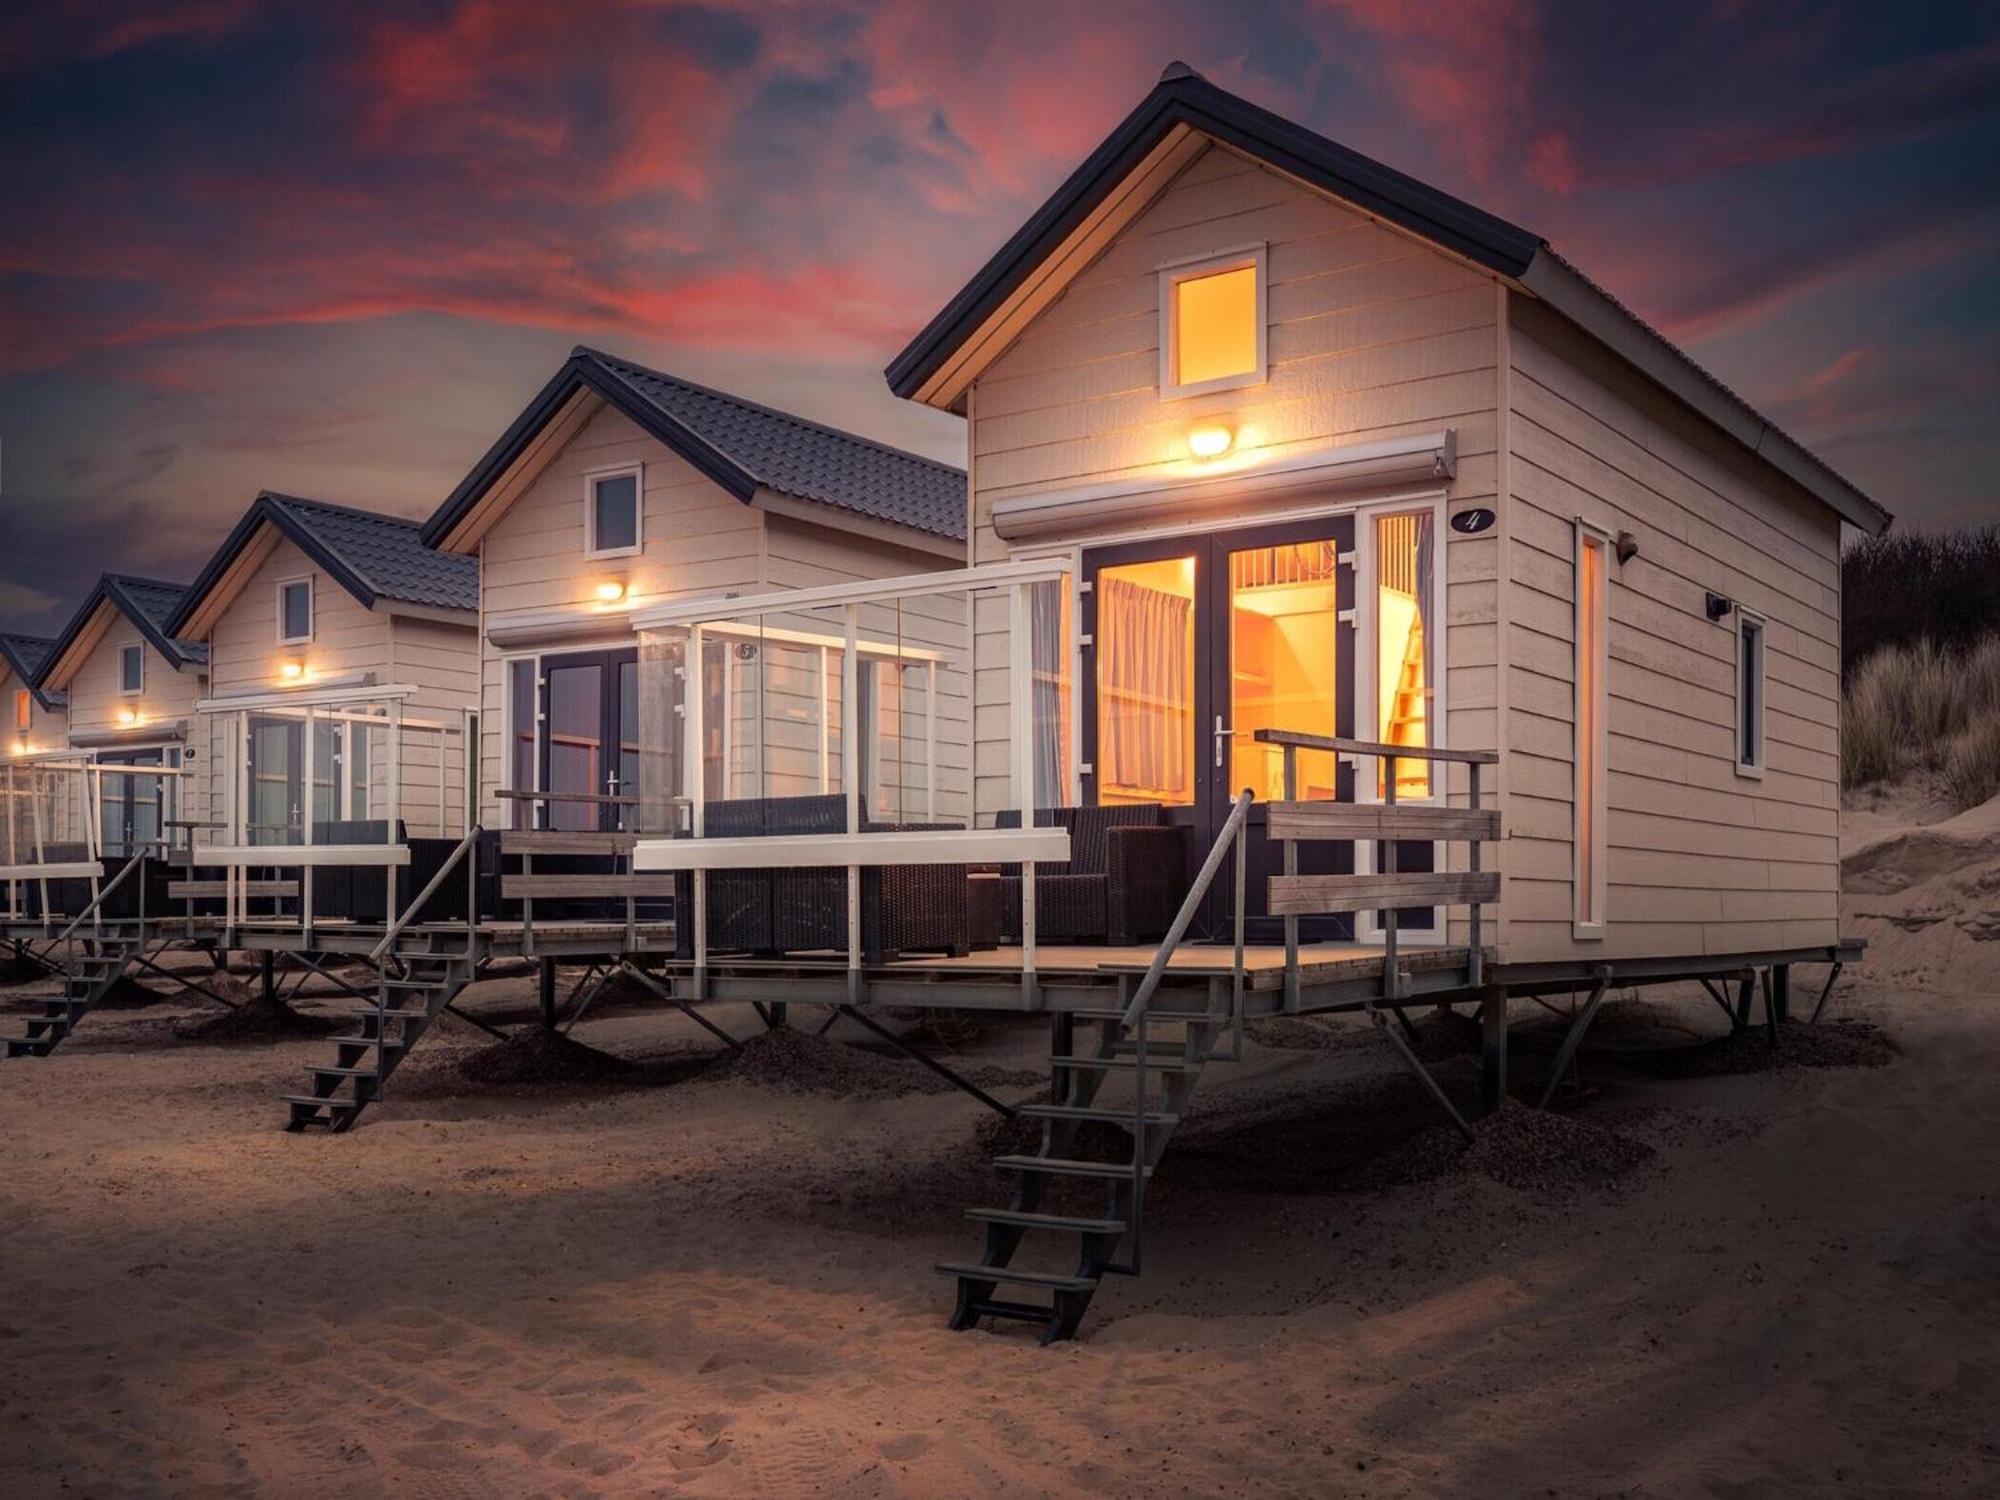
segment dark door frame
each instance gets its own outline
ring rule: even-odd
[[[543,655],[538,663],[536,761],[537,790],[550,791],[552,678],[562,669],[598,668],[598,752],[596,773],[589,791],[599,795],[611,795],[622,746],[621,691],[621,666],[638,661],[637,646],[594,649]],[[623,808],[607,803],[597,806],[594,819],[586,820],[602,831],[617,831]],[[534,826],[553,828],[554,803],[538,803]]]
[[[1228,743],[1233,743],[1228,557],[1232,552],[1318,540],[1332,541],[1341,560],[1336,573],[1336,734],[1350,737],[1354,734],[1357,633],[1355,560],[1356,514],[1344,513],[1263,525],[1241,525],[1083,549],[1081,558],[1083,650],[1080,654],[1081,761],[1090,769],[1079,778],[1085,804],[1097,802],[1099,575],[1107,567],[1191,556],[1195,561],[1192,803],[1166,809],[1169,823],[1185,830],[1188,870],[1199,868],[1227,816],[1236,792],[1227,786]],[[1252,941],[1277,941],[1282,933],[1281,920],[1264,915],[1264,879],[1278,868],[1277,852],[1267,844],[1268,809],[1253,802],[1245,839],[1249,851],[1247,932]],[[1197,920],[1196,937],[1224,938],[1232,932],[1233,868],[1224,865]],[[1304,846],[1300,868],[1307,873],[1345,873],[1354,870],[1352,844]],[[1302,920],[1301,935],[1311,941],[1352,940],[1354,918],[1342,915]],[[1336,795],[1341,801],[1354,799],[1354,765],[1343,760],[1336,771]]]

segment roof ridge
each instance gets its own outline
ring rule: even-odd
[[[963,478],[966,470],[894,445],[770,406],[733,393],[644,365],[632,360],[584,345],[576,345],[572,357],[587,357],[602,363],[613,365],[754,411],[794,426]]]
[[[419,531],[423,523],[419,520],[348,504],[269,490],[260,492],[260,497],[282,506],[296,505],[383,523]]]

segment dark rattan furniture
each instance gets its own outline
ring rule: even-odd
[[[1036,809],[1035,826],[1066,828],[1071,835],[1071,859],[1036,865],[1036,925],[1038,942],[1082,941],[1122,946],[1160,938],[1170,925],[1187,886],[1184,832],[1167,824],[1163,807],[1150,804]],[[1022,936],[1020,866],[1000,866],[1004,935],[1016,942]],[[996,816],[996,828],[1020,828],[1018,810],[1004,810]]]

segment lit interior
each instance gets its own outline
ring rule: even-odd
[[[1105,804],[1145,802],[1185,805],[1193,801],[1195,559],[1186,556],[1103,568],[1097,576],[1098,750],[1098,800]]]
[[[1377,722],[1382,742],[1423,748],[1430,746],[1430,705],[1433,694],[1424,608],[1431,549],[1429,518],[1417,514],[1380,517],[1375,524],[1377,595]],[[1431,794],[1428,761],[1397,761],[1397,797],[1424,798]]]
[[[1603,920],[1597,906],[1599,827],[1601,812],[1597,802],[1599,719],[1603,712],[1600,664],[1605,590],[1604,544],[1595,538],[1586,538],[1580,548],[1576,632],[1576,709],[1575,766],[1576,824],[1576,920],[1590,924]]]
[[[1175,383],[1184,386],[1256,372],[1257,368],[1257,269],[1251,265],[1175,282]]]
[[[1337,733],[1337,546],[1332,541],[1315,541],[1232,552],[1229,559],[1230,609],[1231,775],[1228,790],[1233,793],[1249,786],[1260,800],[1281,800],[1285,795],[1281,747],[1256,742],[1255,731],[1267,728],[1329,736]],[[1303,751],[1297,755],[1297,800],[1333,800],[1337,763],[1329,752]]]

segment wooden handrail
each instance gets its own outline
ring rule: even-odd
[[[634,796],[510,789],[503,788],[493,791],[498,799],[531,802],[551,802],[558,801],[596,805],[638,806],[644,799]]]
[[[1499,762],[1498,752],[1467,750],[1457,750],[1393,744],[1272,729],[1257,729],[1252,736],[1257,742],[1339,753],[1479,765],[1493,765]]]

